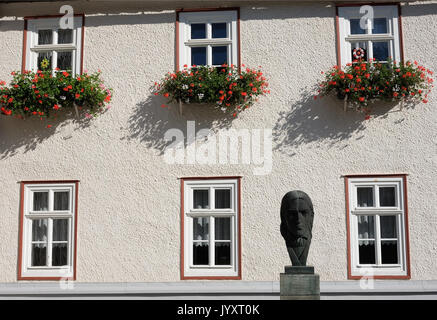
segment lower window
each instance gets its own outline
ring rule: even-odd
[[[183,263],[182,278],[215,278],[213,277],[240,279],[240,266],[239,229],[240,213],[239,194],[240,178],[197,179],[185,178],[182,180],[183,222],[182,249]]]
[[[384,177],[378,176],[376,177],[353,177],[347,178],[349,237],[350,249],[349,278],[372,277],[383,277],[404,278],[409,277],[407,222],[406,193],[406,176],[396,176]]]
[[[19,268],[19,279],[23,280],[42,279],[48,279],[75,278],[75,239],[76,209],[77,181],[71,182],[21,182],[21,207],[21,242]]]

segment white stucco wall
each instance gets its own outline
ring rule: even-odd
[[[241,62],[254,67],[260,65],[268,78],[272,93],[236,119],[215,121],[221,114],[186,106],[182,117],[175,106],[170,109],[159,107],[163,101],[150,95],[149,86],[175,67],[175,14],[174,10],[152,11],[121,10],[124,14],[104,15],[117,9],[88,8],[85,23],[84,68],[90,71],[101,69],[107,84],[114,89],[113,108],[84,127],[69,120],[45,129],[46,122],[0,117],[0,282],[15,282],[17,278],[19,220],[19,180],[79,180],[77,282],[180,281],[180,176],[242,176],[242,280],[277,280],[289,258],[279,230],[279,211],[281,198],[288,191],[298,189],[306,191],[314,201],[315,215],[312,244],[308,263],[315,266],[322,281],[347,280],[347,264],[345,195],[343,174],[408,173],[408,185],[411,270],[412,280],[437,279],[437,219],[435,215],[437,204],[434,188],[437,160],[436,99],[433,93],[428,104],[419,104],[416,108],[399,111],[397,107],[368,121],[363,121],[363,115],[344,111],[335,99],[313,100],[314,92],[308,91],[321,77],[320,72],[336,64],[335,9],[331,4],[310,4],[241,6]],[[253,176],[253,167],[246,165],[168,165],[163,160],[164,133],[173,127],[186,131],[186,120],[196,120],[196,128],[273,129],[273,169],[269,175]],[[403,6],[402,14],[404,50],[406,59],[416,59],[433,70],[437,70],[436,55],[437,1]],[[9,80],[11,71],[21,69],[23,25],[22,15],[53,14],[58,10],[40,5],[1,5],[0,36],[0,79]]]

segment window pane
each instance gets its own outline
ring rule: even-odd
[[[52,30],[38,30],[38,45],[52,44],[53,38],[53,34]]]
[[[396,206],[395,195],[395,187],[380,187],[379,190],[379,196],[380,206],[383,207],[387,207],[385,206],[391,207]]]
[[[231,229],[231,218],[215,218],[215,240],[229,240],[231,239],[230,235]]]
[[[212,38],[227,38],[227,24],[225,23],[213,23],[212,26]]]
[[[47,211],[48,209],[48,192],[33,192],[33,211]]]
[[[208,240],[209,238],[209,217],[201,217],[197,218],[193,218],[193,240]]]
[[[47,230],[48,224],[47,226],[48,220],[46,219],[35,219],[33,220],[32,221],[32,241],[47,241]]]
[[[52,249],[52,266],[60,266],[67,265],[67,253],[68,251],[67,244],[63,243],[61,244],[57,243],[59,244],[53,244]]]
[[[375,245],[374,241],[364,240],[360,240],[359,243],[359,263],[362,264],[375,264]]]
[[[373,58],[374,58],[379,61],[387,61],[389,56],[389,47],[388,42],[373,42]]]
[[[196,209],[208,209],[209,207],[209,190],[193,190],[193,208]]]
[[[38,53],[37,64],[39,70],[47,69],[51,69],[52,67],[52,53],[51,51],[49,52],[40,52]],[[44,67],[40,64],[45,60],[49,61],[48,62],[48,66],[46,67]]]
[[[360,19],[350,19],[350,26],[351,34],[366,34],[366,30],[362,28],[361,29],[360,23]]]
[[[218,209],[226,209],[231,208],[231,190],[229,189],[216,189],[215,192],[215,208]]]
[[[47,245],[45,244],[32,244],[31,264],[33,266],[46,266],[46,261]]]
[[[68,241],[68,219],[54,219],[53,222],[53,241]]]
[[[373,26],[372,33],[375,34],[381,34],[388,33],[387,23],[387,19],[385,18],[374,18],[373,21]]]
[[[382,264],[397,264],[398,262],[398,254],[397,241],[395,240],[393,241],[381,241],[381,254]]]
[[[215,245],[215,265],[230,265],[231,257],[231,251],[230,244],[229,242],[223,243],[225,242],[216,242]]]
[[[57,55],[57,67],[61,70],[72,70],[72,53],[71,51],[69,52],[58,52]]]
[[[191,24],[191,39],[205,39],[206,37],[206,24]]]
[[[69,192],[67,191],[64,191],[60,192],[54,192],[54,210],[69,210]]]
[[[372,207],[374,206],[373,197],[373,188],[371,187],[357,187],[357,197],[358,207]]]
[[[207,243],[200,243],[197,242],[193,243],[193,265],[208,265],[209,263],[209,244]]]
[[[192,47],[191,50],[191,65],[206,65],[206,47]]]
[[[375,226],[375,217],[373,216],[361,216],[361,215],[357,217],[358,219],[358,238],[361,239],[374,239],[375,237],[375,232],[374,234]]]
[[[358,43],[353,43],[351,44],[352,52],[351,50],[352,61],[357,60],[361,60],[366,61],[368,57],[367,52],[368,51],[367,48],[368,47],[366,42],[360,42]]]
[[[396,225],[396,216],[380,216],[381,237],[382,238],[397,238]]]
[[[58,32],[58,44],[69,44],[73,42],[73,30],[71,29],[59,29]]]
[[[221,65],[227,63],[228,59],[227,58],[227,46],[221,46],[219,47],[212,47],[212,64],[215,65]]]

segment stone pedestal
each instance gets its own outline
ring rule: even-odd
[[[310,266],[285,266],[285,273],[280,273],[280,300],[320,300],[320,284],[319,275],[314,273],[314,267]]]

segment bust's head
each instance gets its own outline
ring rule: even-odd
[[[281,205],[281,233],[285,240],[287,247],[297,248],[298,247],[309,246],[312,236],[312,230],[314,214],[312,202],[308,195],[302,191],[296,190],[288,192],[283,198]]]

